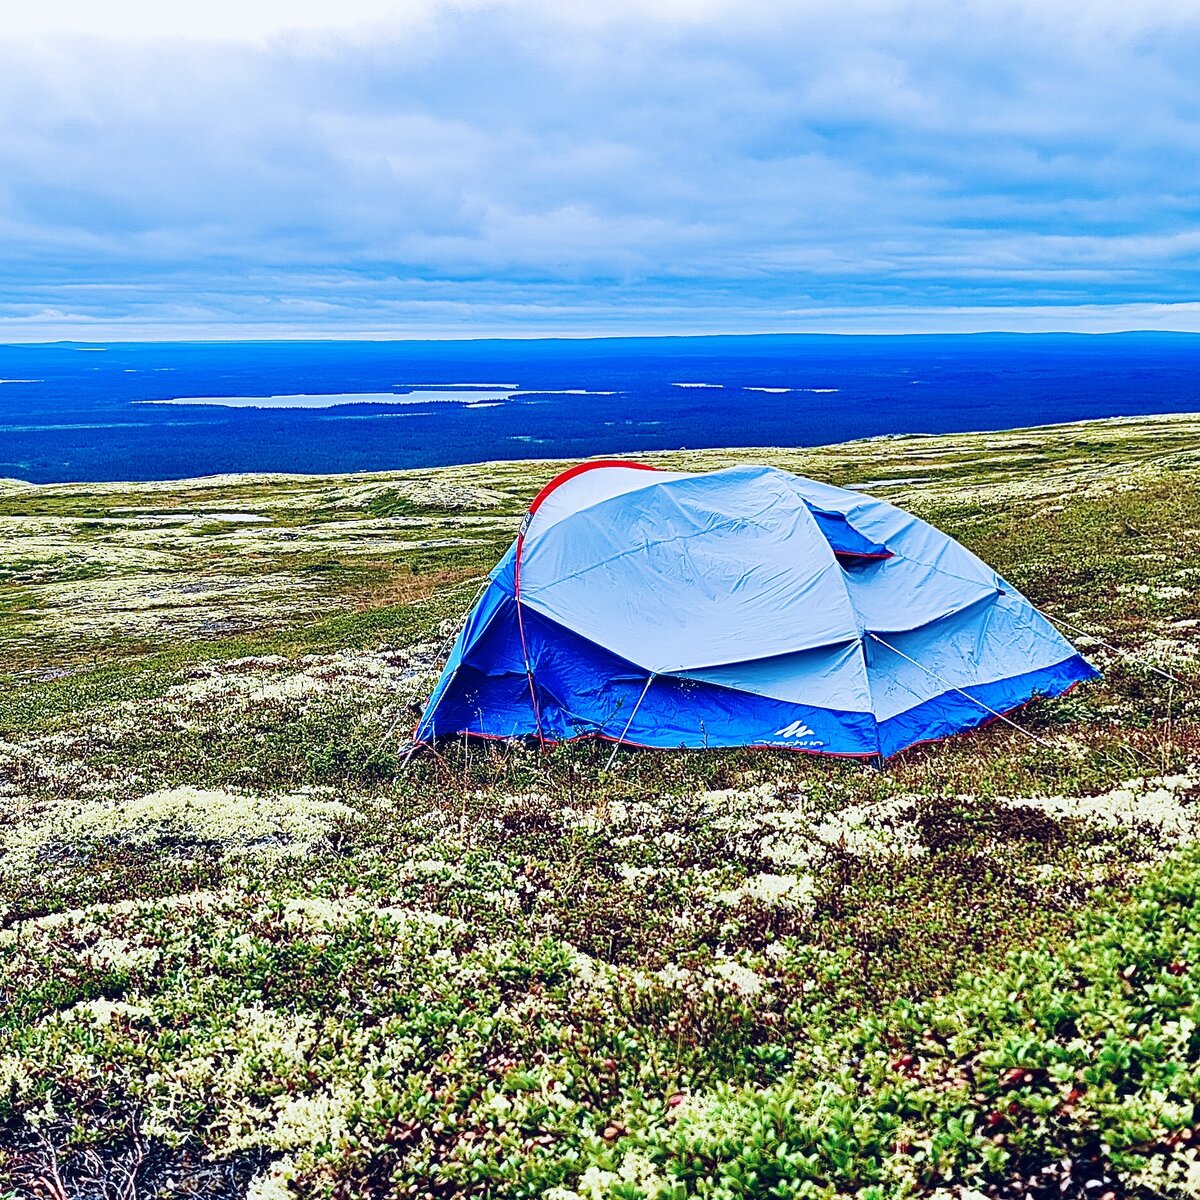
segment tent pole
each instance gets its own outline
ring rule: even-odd
[[[952,690],[962,695],[993,716],[1011,726],[1039,745],[1052,750],[1057,749],[1053,745],[1021,726],[1002,713],[990,707],[925,666],[888,643],[873,632],[867,631],[870,637]]]
[[[619,748],[628,732],[634,718],[648,690],[656,675],[652,672],[648,677],[646,682],[620,736],[615,743],[611,754],[605,768],[606,772],[611,768]]]

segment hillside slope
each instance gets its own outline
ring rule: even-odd
[[[1076,639],[1106,679],[1022,714],[1036,741],[1005,725],[901,755],[884,773],[849,762],[756,753],[650,754],[576,745],[550,751],[453,745],[402,764],[402,741],[446,642],[536,490],[562,464],[510,463],[338,478],[255,475],[157,484],[0,486],[0,1171],[14,1194],[52,1196],[445,1196],[546,1197],[807,1196],[1200,1194],[1200,907],[1200,859],[1192,848],[1200,812],[1200,416],[1098,422],[985,435],[887,438],[804,451],[677,452],[652,461],[698,469],[757,459],[894,499],[962,540],[1053,616],[1091,632]]]

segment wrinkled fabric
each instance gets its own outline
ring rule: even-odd
[[[765,467],[737,467],[698,476],[586,463],[543,490],[459,637],[415,733],[419,742],[453,734],[556,740],[592,736],[658,747],[777,746],[833,754],[886,756],[922,740],[957,733],[1042,694],[1053,695],[1097,674],[1032,606],[975,556],[943,533],[886,502]]]

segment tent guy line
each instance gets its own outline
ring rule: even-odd
[[[657,676],[653,672],[648,678],[626,723],[620,738],[615,741],[612,751],[606,765],[606,770],[611,769],[619,749],[628,734],[631,725],[652,683]]]
[[[1009,718],[1005,713],[999,712],[978,700],[968,692],[956,686],[889,643],[875,633],[868,631],[867,636],[919,668],[950,689],[962,695],[988,712],[994,717],[1006,723],[1037,744],[1049,749],[1057,749],[1051,744]]]
[[[1123,650],[1088,630],[1073,624],[1060,616],[1047,612],[1043,614],[1051,621],[1086,637],[1130,662],[1184,687],[1193,687],[1189,682],[1140,658],[1131,652]]]

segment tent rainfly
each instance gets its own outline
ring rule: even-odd
[[[1057,695],[1099,674],[1016,590],[952,538],[887,502],[763,466],[742,466],[701,474],[665,471],[630,462],[594,461],[561,474],[541,491],[462,629],[414,734],[417,744],[452,735],[540,739],[543,743],[590,737],[655,748],[774,747],[834,755],[885,758],[917,743],[950,736],[1009,712],[1038,695]]]

